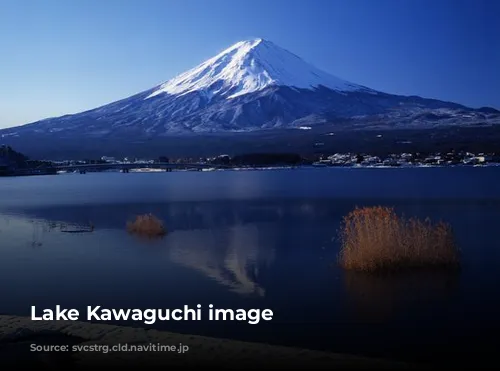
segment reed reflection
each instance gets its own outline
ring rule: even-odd
[[[459,283],[460,275],[459,271],[416,271],[393,274],[370,274],[350,271],[344,273],[344,286],[348,296],[348,305],[351,314],[356,320],[370,322],[384,322],[404,312],[423,311],[434,306],[439,303],[449,303],[457,292]]]

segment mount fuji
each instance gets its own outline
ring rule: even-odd
[[[384,93],[342,79],[320,70],[299,57],[267,40],[253,39],[236,43],[214,57],[158,86],[124,99],[85,112],[46,119],[21,126],[0,130],[0,136],[3,142],[15,141],[23,143],[27,140],[50,143],[72,140],[105,140],[123,143],[144,140],[208,134],[253,133],[274,130],[308,129],[328,125],[349,130],[374,128],[381,129],[433,128],[447,126],[489,126],[500,122],[500,112],[491,108],[472,109],[459,104],[414,96],[402,96]]]

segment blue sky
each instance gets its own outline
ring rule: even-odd
[[[474,107],[489,106],[500,108],[500,2],[493,0],[256,0],[249,1],[235,0],[0,0],[0,127],[19,125],[45,118],[91,109],[150,88],[194,66],[240,40],[259,37],[270,40],[324,70],[347,80],[391,93],[422,96],[453,101]]]

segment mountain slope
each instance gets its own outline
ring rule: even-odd
[[[285,129],[311,127],[345,119],[349,121],[350,128],[426,128],[447,125],[491,125],[500,122],[500,112],[491,108],[471,109],[458,104],[425,98],[391,95],[340,79],[316,68],[295,55],[266,40],[256,39],[237,43],[198,66],[158,86],[130,97],[86,112],[43,120],[30,124],[0,131],[3,142],[8,142],[9,138],[46,140],[51,143],[55,140],[88,139],[107,139],[115,141],[135,141],[146,138],[158,138],[165,136],[208,133],[252,132],[267,129]]]

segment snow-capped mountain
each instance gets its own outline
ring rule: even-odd
[[[263,39],[252,40],[239,42],[198,66],[178,76],[155,89],[146,99],[150,99],[163,93],[180,96],[193,92],[203,92],[209,98],[215,96],[223,97],[229,99],[263,90],[271,86],[285,86],[308,89],[312,89],[322,85],[336,91],[353,91],[364,88],[328,74],[312,66],[297,56]]]
[[[47,119],[30,124],[0,131],[2,139],[33,137],[44,139],[106,138],[123,141],[183,134],[243,132],[251,132],[267,129],[285,129],[307,127],[345,119],[354,122],[353,128],[376,126],[389,128],[406,127],[433,127],[437,125],[459,125],[478,124],[487,125],[500,122],[500,112],[493,109],[471,109],[458,104],[413,96],[398,96],[381,92],[343,80],[318,69],[294,54],[262,38],[237,42],[214,57],[160,85],[130,97],[86,112]]]

